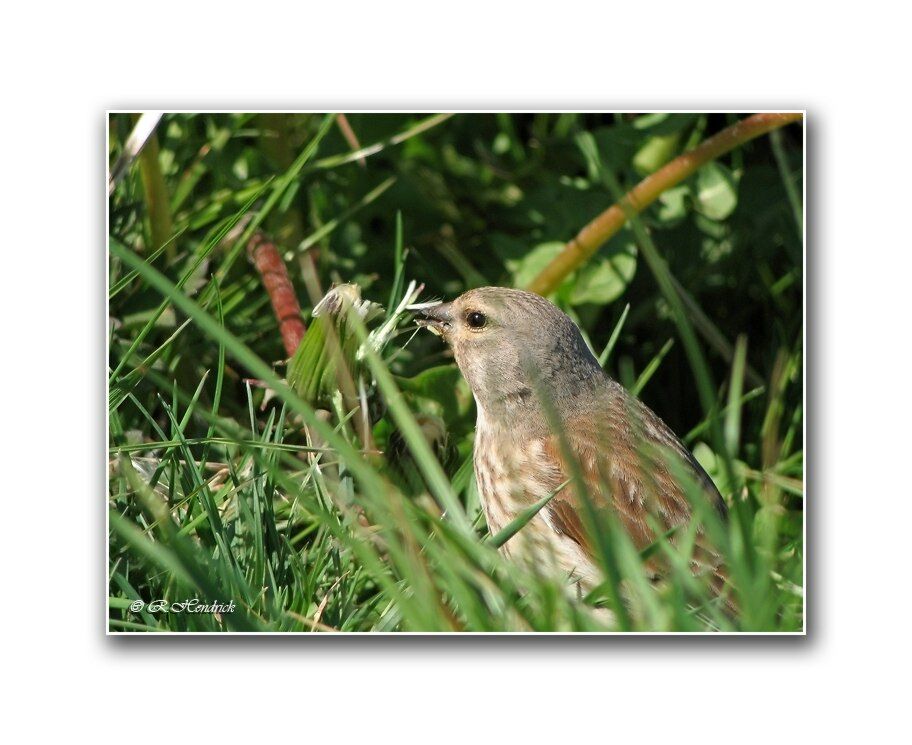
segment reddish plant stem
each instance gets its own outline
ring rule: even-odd
[[[271,302],[279,327],[280,332],[287,356],[291,357],[297,349],[306,331],[306,327],[302,319],[300,306],[285,265],[275,244],[261,231],[256,231],[250,240],[247,247],[248,255],[258,271]]]
[[[345,114],[338,113],[335,122],[349,145],[353,151],[358,151],[362,149],[359,141]],[[366,158],[362,155],[357,161],[362,168],[366,168]]]

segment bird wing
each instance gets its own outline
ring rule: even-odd
[[[591,554],[593,548],[582,518],[584,505],[573,484],[574,467],[565,456],[566,448],[577,463],[591,503],[596,510],[611,509],[639,550],[654,542],[657,537],[651,524],[658,524],[665,531],[688,524],[692,514],[691,505],[683,488],[674,477],[668,463],[669,458],[677,457],[703,487],[708,499],[724,514],[724,503],[712,481],[683,444],[653,412],[619,387],[587,413],[573,416],[563,422],[566,446],[562,446],[559,434],[549,434],[540,440],[536,479],[554,490],[567,480],[571,482],[544,508],[554,530],[571,538]],[[701,536],[693,559],[701,564],[719,565],[718,557],[706,548]]]

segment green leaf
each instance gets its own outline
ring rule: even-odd
[[[455,418],[459,411],[458,399],[456,393],[456,389],[461,379],[461,374],[455,365],[446,365],[430,368],[411,378],[396,378],[401,390],[436,401],[442,406],[444,417],[449,420]]]
[[[681,137],[680,131],[672,134],[655,136],[649,138],[633,157],[633,167],[640,175],[647,175],[656,171],[672,159],[677,154]]]
[[[697,202],[697,208],[703,214],[713,220],[724,220],[734,211],[738,200],[736,180],[726,167],[713,161],[700,169],[696,174]]]
[[[732,459],[733,474],[731,478],[727,477],[723,463],[723,458],[703,442],[699,442],[692,449],[693,455],[713,481],[719,490],[721,494],[734,493],[743,483],[743,474],[748,469],[745,463],[736,459]]]
[[[530,283],[549,262],[560,253],[564,246],[563,242],[556,241],[543,243],[536,246],[519,260],[507,260],[507,267],[513,276],[513,287],[523,287]]]
[[[701,116],[697,114],[682,114],[652,113],[637,117],[632,123],[633,129],[647,132],[651,135],[666,135],[680,132],[691,127]]]
[[[666,191],[659,197],[658,204],[658,219],[663,223],[667,225],[675,224],[687,216],[687,200],[691,190],[689,186],[685,184],[673,188]]]
[[[608,256],[589,263],[580,269],[570,295],[570,302],[575,305],[587,303],[604,304],[614,301],[622,295],[635,273],[637,260],[635,246],[627,241],[621,248]]]

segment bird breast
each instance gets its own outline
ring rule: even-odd
[[[540,437],[527,436],[520,426],[510,429],[492,423],[479,406],[474,449],[474,469],[481,503],[491,535],[498,533],[524,510],[550,494],[563,482],[563,475],[544,456],[544,443]],[[549,510],[543,509],[501,548],[502,552],[509,557],[522,560],[534,566],[536,570],[581,580],[588,586],[598,583],[598,571],[579,544],[559,531],[552,525]]]

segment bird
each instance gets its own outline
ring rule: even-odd
[[[695,514],[679,475],[685,472],[723,519],[727,508],[716,486],[685,445],[653,411],[604,372],[573,320],[545,297],[516,289],[484,287],[467,291],[452,301],[421,309],[417,324],[440,336],[451,347],[457,365],[474,395],[477,419],[473,452],[474,471],[482,508],[491,534],[495,534],[529,508],[550,496],[544,507],[500,548],[505,555],[537,570],[560,574],[583,595],[605,582],[598,555],[601,537],[594,516],[609,513],[640,551],[668,532],[674,545]],[[723,563],[699,527],[690,560],[692,572],[705,576],[718,593],[726,581]],[[660,581],[663,567],[652,557],[644,562],[651,580]]]

